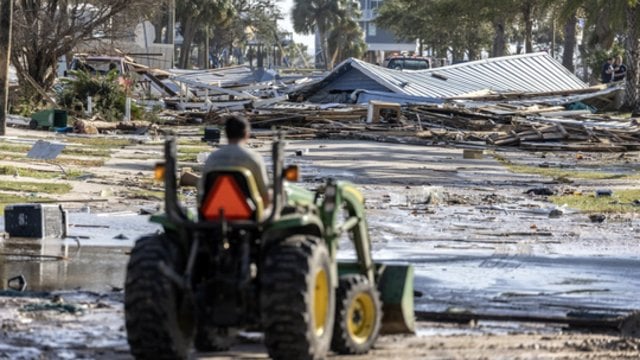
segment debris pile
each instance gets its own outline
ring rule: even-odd
[[[117,132],[142,133],[149,130],[163,132],[162,127],[199,124],[222,125],[226,115],[232,112],[246,115],[256,129],[270,129],[277,127],[294,137],[328,137],[402,141],[421,144],[458,144],[488,147],[517,146],[530,150],[626,151],[640,148],[640,129],[635,119],[614,118],[595,113],[615,106],[623,90],[620,83],[590,87],[545,53],[539,53],[488,59],[421,71],[402,71],[384,68],[353,59],[347,60],[322,77],[306,73],[284,75],[275,71],[241,66],[209,70],[179,70],[157,71],[137,64],[131,59],[98,57],[85,59],[83,64],[97,68],[105,64],[123,64],[118,71],[134,73],[141,77],[137,83],[137,105],[152,113],[141,121],[107,122],[85,110],[86,117],[73,121],[73,130],[80,133]]]

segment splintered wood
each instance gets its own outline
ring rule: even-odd
[[[637,120],[614,118],[604,115],[595,114],[584,104],[577,107],[540,103],[496,102],[481,102],[466,100],[457,100],[443,103],[402,106],[400,117],[394,112],[376,114],[374,123],[367,123],[368,109],[367,105],[321,105],[305,103],[276,103],[269,107],[254,109],[248,108],[242,113],[251,121],[253,128],[264,129],[277,128],[284,131],[292,138],[363,138],[396,142],[403,138],[406,143],[423,144],[459,144],[495,147],[516,146],[530,150],[626,151],[640,149],[640,128]],[[207,123],[222,124],[229,111],[209,112],[204,118]]]

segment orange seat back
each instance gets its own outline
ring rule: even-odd
[[[221,220],[221,214],[227,220],[257,220],[258,214],[258,202],[254,197],[246,175],[241,172],[227,171],[213,171],[206,175],[204,186],[204,195],[201,202],[199,214],[202,219],[209,221]]]

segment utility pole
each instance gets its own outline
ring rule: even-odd
[[[173,68],[175,63],[175,54],[176,50],[175,45],[175,25],[176,5],[175,0],[168,0],[168,15],[167,38],[167,42],[172,45],[173,45],[171,57],[171,64],[170,68]]]
[[[4,136],[6,133],[6,122],[8,110],[9,70],[11,47],[11,37],[13,6],[13,0],[0,0],[0,136]]]

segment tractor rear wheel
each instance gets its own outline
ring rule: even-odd
[[[337,294],[337,299],[332,346],[332,350],[340,354],[363,354],[369,351],[378,337],[381,325],[382,313],[382,306],[379,293],[373,284],[370,284],[366,277],[361,275],[347,275],[340,278]]]
[[[330,255],[324,242],[316,237],[306,236],[292,236],[271,248],[265,256],[262,277],[261,309],[265,336],[265,344],[271,358],[278,360],[301,360],[324,359],[329,349],[333,328],[335,304],[335,293],[331,273],[332,269]]]
[[[184,295],[177,285],[161,272],[159,265],[161,262],[178,272],[183,271],[185,260],[176,247],[165,234],[145,236],[139,239],[133,248],[127,268],[125,287],[125,317],[128,340],[132,353],[136,359],[187,359],[191,345],[194,325],[193,316],[194,302]]]

